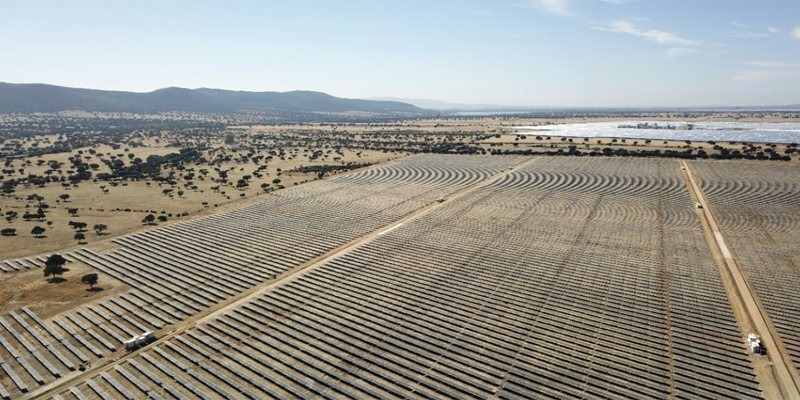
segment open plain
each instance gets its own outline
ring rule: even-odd
[[[796,251],[798,236],[793,214],[800,189],[797,165],[771,162],[689,161],[596,157],[587,158],[460,155],[415,155],[358,171],[283,189],[250,204],[192,220],[174,223],[66,252],[70,270],[98,272],[103,290],[54,308],[46,306],[8,307],[2,316],[1,383],[9,398],[357,398],[485,398],[490,399],[555,398],[755,398],[798,398],[798,357],[796,315],[800,285]],[[122,342],[146,330],[155,330],[157,340],[133,352],[122,350]],[[745,342],[751,332],[773,341],[775,351],[754,355]],[[744,291],[753,292],[759,316],[769,324],[761,329],[739,300]],[[20,269],[6,275],[41,275],[33,261],[22,257],[8,260]],[[744,273],[744,287],[732,279],[722,254],[729,252]],[[705,212],[718,222],[727,247],[716,246]],[[89,361],[86,372],[76,367]]]
[[[77,0],[1,2],[0,154],[0,400],[319,400],[800,400],[800,20],[800,1],[446,0],[103,1]]]
[[[198,114],[118,115],[95,113],[60,113],[39,115],[0,115],[0,157],[5,157],[0,180],[0,212],[6,220],[1,229],[13,231],[0,242],[0,259],[47,253],[88,243],[94,244],[150,226],[142,221],[150,214],[157,218],[152,224],[191,219],[231,207],[238,207],[265,199],[277,190],[418,153],[553,155],[627,155],[647,153],[646,157],[716,157],[724,155],[746,156],[766,160],[781,156],[790,164],[800,163],[795,144],[779,143],[692,142],[688,141],[550,136],[552,132],[543,131],[538,134],[521,134],[513,127],[527,125],[545,129],[552,125],[645,118],[662,121],[795,121],[799,113],[628,113],[613,117],[569,113],[535,117],[453,117],[342,122],[266,123],[241,117]],[[31,232],[36,226],[46,229],[40,236]],[[86,223],[86,228],[76,229],[70,223]],[[152,129],[153,124],[168,124],[161,130]],[[97,225],[106,226],[101,230],[91,229]]]

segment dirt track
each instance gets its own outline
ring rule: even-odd
[[[178,324],[166,335],[157,339],[152,345],[168,340],[201,322],[211,320],[279,286],[289,283],[329,261],[342,255],[407,222],[422,216],[440,205],[434,198],[429,204],[412,212],[393,222],[372,231],[314,259],[308,261],[280,275],[274,280],[263,283],[232,298],[225,304],[210,308],[198,313]],[[115,359],[108,359],[93,365],[88,371],[82,372],[75,371],[67,375],[67,379],[61,379],[25,395],[20,399],[32,399],[52,396],[81,381],[97,376],[102,372],[107,371],[124,362],[129,358],[135,356],[138,352],[131,352]],[[534,161],[537,157],[531,157],[510,168],[451,194],[446,201],[451,200],[488,184],[511,172],[514,168],[518,168]]]
[[[773,380],[778,388],[764,387],[765,394],[776,391],[784,399],[800,399],[800,379],[782,342],[744,274],[731,253],[725,241],[724,237],[703,193],[696,181],[688,163],[684,161],[679,161],[688,179],[688,186],[692,195],[702,207],[699,213],[701,218],[704,231],[710,244],[709,248],[714,254],[715,261],[722,264],[728,279],[722,279],[737,318],[745,317],[747,321],[740,321],[743,327],[752,327],[753,331],[760,335],[772,368],[768,373],[756,363],[756,371],[764,386],[768,386]]]
[[[699,212],[700,221],[708,240],[709,246],[722,274],[722,279],[736,317],[739,318],[743,334],[753,331],[761,334],[768,356],[753,356],[754,366],[766,398],[800,399],[797,376],[789,360],[783,345],[750,286],[730,252],[703,193],[700,189],[686,163],[680,162],[685,169],[687,185],[691,194],[703,207]],[[369,242],[379,236],[407,222],[423,216],[440,205],[431,199],[430,203],[392,222],[370,232],[278,276],[277,280],[265,282],[231,299],[225,304],[208,309],[177,325],[167,334],[159,339],[159,343],[167,340],[202,322],[213,319],[244,303],[277,287],[291,282],[321,266],[331,259],[341,256]],[[47,397],[81,381],[113,368],[136,354],[131,352],[118,358],[105,360],[87,372],[70,374],[64,379],[21,398],[34,398]],[[447,202],[490,183],[509,173],[508,169],[450,195]],[[531,163],[536,159],[527,159],[514,168]]]

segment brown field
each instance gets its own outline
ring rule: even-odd
[[[627,398],[708,397],[734,399],[792,398],[797,379],[796,324],[789,316],[798,300],[800,276],[795,270],[798,218],[779,216],[798,206],[798,166],[792,163],[583,157],[415,155],[345,175],[284,189],[246,205],[230,204],[226,212],[141,231],[112,246],[90,245],[76,252],[75,273],[63,285],[74,283],[81,268],[102,271],[103,292],[78,294],[79,289],[64,289],[60,307],[31,308],[64,336],[49,317],[54,316],[73,329],[85,323],[107,342],[125,333],[103,320],[102,314],[135,331],[130,323],[113,315],[111,309],[146,326],[154,319],[136,301],[165,316],[169,311],[183,318],[156,329],[158,341],[134,352],[110,351],[91,338],[101,352],[87,372],[52,378],[39,363],[33,366],[45,375],[45,385],[36,384],[19,364],[12,367],[32,391],[24,395],[7,376],[0,381],[16,398],[71,397],[71,387],[90,397],[101,391],[116,397],[121,389],[143,397],[148,393],[125,376],[131,372],[161,398],[174,395],[149,377],[160,379],[182,396],[239,397],[241,386],[260,397],[439,398]],[[756,331],[772,346],[766,355],[752,354],[744,344],[748,333]],[[747,297],[767,326],[760,327],[738,296]],[[48,285],[37,270],[5,275],[36,277],[40,286]],[[219,303],[206,307],[197,302],[216,290]],[[743,271],[744,286],[736,282],[726,262]],[[781,274],[786,284],[776,289],[769,282],[772,272]],[[11,323],[31,344],[37,342],[15,322]],[[724,239],[716,242],[713,229],[721,229]],[[53,356],[42,350],[54,365],[65,369]],[[20,314],[21,304],[4,309]],[[184,279],[198,282],[181,288]],[[759,185],[759,175],[771,177]],[[0,348],[4,360],[13,358]],[[9,342],[16,340],[0,329]]]
[[[519,320],[532,303],[512,300],[528,296],[557,305],[539,311],[550,316],[569,311],[565,321],[555,317],[532,331],[561,347],[564,338],[550,335],[547,326],[610,333],[619,322],[586,310],[626,309],[631,291],[640,293],[659,306],[628,311],[633,321],[657,321],[649,333],[613,332],[620,342],[640,343],[645,353],[682,348],[697,338],[680,329],[701,330],[713,325],[718,344],[696,343],[696,354],[711,352],[733,364],[746,382],[732,386],[708,376],[696,378],[693,365],[701,360],[638,360],[665,373],[648,376],[656,393],[710,395],[699,382],[713,381],[730,398],[771,398],[784,395],[779,386],[797,377],[798,343],[794,320],[786,317],[799,303],[793,285],[787,293],[770,287],[770,276],[759,264],[764,258],[780,265],[785,281],[797,281],[796,220],[780,216],[795,211],[797,156],[788,161],[689,161],[715,214],[700,218],[692,207],[698,195],[691,191],[677,160],[592,157],[410,155],[410,150],[434,144],[459,143],[490,151],[553,151],[575,146],[584,153],[608,148],[716,152],[709,143],[602,138],[519,135],[512,126],[629,119],[561,119],[449,118],[365,123],[269,125],[238,124],[208,137],[165,132],[147,136],[123,136],[115,149],[106,144],[76,148],[69,152],[7,160],[18,175],[70,175],[69,158],[130,160],[176,153],[180,147],[197,148],[214,164],[196,163],[162,167],[161,176],[177,176],[175,184],[150,180],[83,181],[76,185],[18,186],[12,196],[0,196],[1,214],[16,210],[19,217],[0,226],[17,229],[17,236],[0,238],[0,260],[66,251],[81,255],[55,284],[42,277],[42,268],[1,274],[0,315],[27,307],[52,326],[51,317],[99,306],[106,315],[120,310],[134,320],[147,313],[123,309],[147,298],[186,319],[152,327],[161,336],[186,335],[201,323],[236,324],[227,314],[254,300],[269,305],[269,332],[280,342],[289,331],[298,338],[330,332],[342,323],[327,307],[348,308],[341,298],[325,297],[323,322],[305,323],[316,318],[313,309],[294,306],[289,314],[270,314],[334,282],[339,292],[368,305],[373,292],[387,293],[403,305],[409,292],[416,298],[446,299],[467,309],[491,290],[497,302],[481,319],[503,321],[508,310]],[[506,369],[508,395],[533,392],[561,398],[607,390],[580,366],[560,357],[535,356],[531,348],[519,350],[525,365]],[[416,377],[441,398],[486,392],[486,386],[473,378],[507,361],[499,355],[467,373],[441,364],[434,377]],[[751,286],[737,288],[722,266],[724,259],[707,232],[716,217]],[[178,272],[191,287],[218,293],[218,303],[182,314],[163,292],[192,304],[199,295],[176,287]],[[504,284],[524,258],[532,282],[547,281],[558,264],[563,268],[556,297],[539,284]],[[320,183],[315,173],[288,172],[300,166],[342,165],[349,162],[372,163],[371,167],[327,175]],[[109,367],[129,362],[123,351],[102,349],[103,357],[94,360],[94,372],[109,371],[131,391],[137,390]],[[767,359],[742,352],[742,338],[755,329],[774,349]],[[371,332],[375,307],[389,309],[395,304],[379,301],[373,306],[346,311],[362,332]],[[737,290],[754,290],[751,300],[767,326],[760,330],[733,293]],[[380,370],[397,380],[378,390],[389,397],[404,397],[400,377],[382,365]],[[65,394],[63,380],[47,378],[47,383],[25,398],[36,398],[42,392]],[[263,380],[268,387],[285,396],[294,389],[315,397],[314,389]],[[33,194],[49,205],[43,221],[23,221],[22,214],[36,211],[39,205]],[[78,245],[68,221],[87,222],[86,242]],[[561,374],[564,384],[543,383],[532,378],[534,371]],[[26,148],[58,141],[58,134],[18,141]],[[79,282],[82,275],[99,271],[100,283],[94,292]],[[703,286],[705,308],[684,314],[692,306],[696,285]],[[789,367],[788,376],[774,376],[766,371],[782,358]],[[346,331],[347,342],[377,346],[357,331]],[[609,277],[624,282],[613,299],[605,297]],[[86,395],[93,392],[76,373],[68,379]],[[596,360],[599,369],[625,370],[610,359]],[[150,247],[111,241],[131,234]],[[592,358],[599,342],[573,350]],[[147,226],[141,220],[150,213],[168,220]],[[436,342],[452,330],[447,327],[423,341]],[[235,287],[229,294],[216,291],[223,279]],[[276,365],[299,354],[282,349]],[[34,238],[30,231],[36,225],[47,228],[42,238]],[[642,376],[633,376],[620,387],[639,386]],[[334,358],[363,354],[362,349],[350,348]],[[757,249],[749,237],[756,231],[764,232]],[[116,390],[98,376],[94,377],[109,394]],[[432,329],[427,320],[415,323],[414,330]],[[307,368],[319,368],[324,361],[302,361]],[[103,162],[92,174],[113,172]],[[722,182],[742,190],[735,193],[724,192]],[[92,230],[94,224],[109,225],[101,235]],[[757,180],[760,175],[773,177],[764,188]],[[352,265],[371,265],[369,272],[353,270]],[[12,320],[30,343],[39,343]],[[717,115],[714,120],[736,120],[736,115]],[[698,323],[694,314],[717,316]],[[375,375],[365,374],[357,379],[374,383]],[[133,254],[146,261],[118,261]],[[286,340],[287,349],[308,344]],[[6,376],[0,382],[7,389],[15,386]],[[372,397],[372,393],[356,391],[349,396]],[[623,397],[646,393],[623,389]],[[107,332],[97,332],[108,342],[116,339]],[[311,352],[322,360],[332,357],[329,353]],[[249,175],[246,188],[233,185]],[[692,119],[648,116],[648,120]],[[774,145],[775,152],[784,153],[787,145]],[[441,195],[448,198],[442,205],[432,201]],[[183,270],[189,264],[205,275]],[[50,162],[65,163],[53,172]],[[428,352],[411,340],[416,352]],[[0,349],[4,361],[15,358]],[[376,367],[370,360],[358,369]],[[486,321],[470,326],[478,332]],[[732,150],[740,146],[717,142]],[[728,174],[730,165],[741,177]],[[228,134],[236,144],[223,143]],[[579,335],[576,344],[590,340]],[[219,386],[225,383],[207,374]]]
[[[202,153],[209,159],[221,154],[231,155],[230,160],[221,162],[214,167],[228,172],[228,185],[216,192],[210,189],[220,184],[209,179],[215,175],[208,166],[188,165],[179,175],[192,171],[198,177],[191,182],[197,189],[189,189],[185,180],[172,185],[148,181],[86,182],[67,188],[52,183],[44,187],[19,187],[13,196],[0,197],[0,212],[16,211],[20,216],[10,222],[0,222],[0,227],[17,229],[17,235],[0,240],[0,259],[51,252],[78,246],[74,230],[66,224],[70,221],[87,222],[86,242],[94,243],[143,228],[142,219],[149,214],[168,217],[168,221],[183,220],[206,214],[226,204],[243,204],[266,197],[260,186],[265,183],[274,189],[273,179],[281,179],[280,185],[289,187],[316,179],[315,173],[291,173],[286,171],[301,166],[350,163],[381,163],[408,155],[400,148],[452,141],[479,147],[487,151],[556,150],[575,145],[580,152],[601,152],[605,147],[641,150],[703,150],[711,154],[715,153],[707,143],[697,142],[690,145],[679,141],[653,141],[647,145],[644,140],[600,138],[564,138],[543,132],[541,141],[533,135],[520,135],[511,127],[621,120],[630,118],[585,118],[549,119],[497,117],[475,118],[451,118],[365,123],[316,123],[269,125],[232,125],[226,130],[236,138],[237,145],[224,146],[221,133],[211,138],[186,138],[167,132],[140,140],[141,146],[127,148],[124,140],[116,151],[107,145],[94,146],[95,156],[88,155],[88,147],[65,153],[13,160],[13,169],[24,167],[24,174],[44,174],[52,160],[66,164],[58,174],[65,176],[69,158],[81,152],[87,162],[97,162],[100,155],[130,161],[129,154],[144,160],[149,156],[175,153],[179,149],[168,145],[176,140],[192,145],[204,145],[209,148]],[[651,120],[741,120],[755,120],[752,116],[724,113],[711,117],[679,118],[665,114],[647,116]],[[244,154],[267,155],[266,150],[256,150],[257,143],[265,148],[281,148],[285,155],[257,165],[236,158]],[[45,221],[24,221],[21,217],[26,211],[37,212],[37,201],[27,201],[28,195],[40,195],[50,207]],[[182,114],[155,116],[88,114],[72,112],[61,115],[70,117],[185,118],[201,119],[203,117]],[[248,187],[236,189],[232,184],[247,174],[252,177]],[[41,238],[34,238],[30,229],[40,225],[47,230]],[[46,135],[27,142],[55,142],[57,135]],[[99,236],[91,229],[96,224],[105,224],[109,229]],[[776,115],[757,119],[765,122],[787,120]],[[105,164],[101,165],[93,174],[111,172]],[[68,208],[79,208],[78,216],[69,217]],[[313,161],[307,157],[316,150],[324,151]],[[775,151],[782,154],[786,145],[775,145]],[[741,146],[718,142],[722,146],[737,149]],[[59,201],[59,195],[70,195],[69,201]],[[387,145],[388,151],[367,149]],[[260,165],[266,165],[259,178],[256,174]],[[203,169],[211,171],[204,177],[198,171]],[[172,189],[172,195],[163,195],[164,189]],[[793,157],[790,163],[799,163],[800,159]],[[344,143],[342,137],[350,138]]]
[[[315,161],[303,160],[298,157],[293,159],[271,161],[267,169],[262,172],[264,178],[252,177],[249,187],[242,189],[227,187],[215,192],[210,188],[220,185],[207,179],[192,181],[197,188],[193,190],[176,185],[172,186],[145,181],[123,181],[114,186],[108,182],[84,182],[67,189],[51,184],[44,188],[32,187],[18,189],[13,197],[0,197],[0,208],[1,212],[17,211],[20,217],[9,223],[5,221],[0,222],[2,228],[17,228],[17,236],[3,238],[0,242],[0,259],[51,252],[77,246],[75,230],[68,226],[69,221],[86,222],[89,228],[85,233],[87,243],[93,243],[144,228],[142,220],[147,214],[167,216],[169,221],[182,220],[200,215],[204,215],[218,207],[228,204],[244,204],[271,196],[259,187],[263,182],[274,186],[273,179],[280,178],[283,186],[288,187],[316,179],[316,175],[288,172],[278,174],[277,169],[289,170],[302,165],[327,164],[331,161]],[[344,149],[341,162],[365,162],[381,164],[399,155],[366,150],[357,152]],[[25,211],[36,212],[38,202],[25,200],[34,194],[44,197],[44,202],[49,205],[46,221],[24,221],[21,217]],[[247,165],[234,161],[222,162],[219,168],[230,171],[229,180],[234,182],[257,168],[251,164]],[[152,147],[136,148],[130,152],[143,159],[152,154],[162,155],[175,152],[177,149],[151,144]],[[47,162],[51,161],[66,162],[70,156],[77,154],[77,150],[71,153],[45,156],[41,158]],[[26,167],[26,173],[43,174],[48,165],[37,166],[35,158],[31,166]],[[41,226],[47,229],[42,238],[36,238],[30,233],[33,226]],[[96,224],[108,225],[108,230],[99,235],[91,229]],[[100,147],[95,150],[99,152],[126,154],[126,152]],[[79,208],[77,216],[71,217],[66,211],[70,208]],[[173,195],[165,195],[161,192],[167,188],[173,189]],[[103,164],[96,173],[109,172],[107,167]],[[63,194],[70,195],[68,201],[62,201],[58,198]],[[177,195],[178,189],[184,192],[182,196]],[[296,149],[298,154],[302,154],[302,149]],[[29,159],[14,162],[24,163]]]
[[[95,290],[87,290],[88,286],[82,284],[80,278],[85,274],[95,272],[93,269],[81,263],[71,263],[66,266],[67,271],[54,283],[43,277],[41,269],[4,274],[0,291],[0,314],[27,306],[43,318],[47,318],[51,316],[76,307],[86,302],[117,293],[122,290],[126,290],[127,286],[113,279],[103,279]]]

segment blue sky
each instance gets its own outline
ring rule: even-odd
[[[404,0],[290,1],[43,1],[1,0],[0,5],[0,81],[18,83],[47,83],[75,87],[144,92],[171,86],[192,88],[205,87],[253,91],[315,90],[349,98],[391,97],[436,99],[450,102],[545,106],[625,107],[800,104],[800,1],[497,0],[477,1]]]

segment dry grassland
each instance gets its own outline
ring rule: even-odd
[[[19,217],[8,223],[2,222],[3,228],[15,228],[18,235],[0,240],[0,259],[57,251],[79,245],[69,221],[88,223],[86,241],[91,243],[143,229],[142,219],[149,214],[166,217],[171,221],[195,217],[212,212],[222,206],[254,201],[269,195],[260,187],[264,183],[275,189],[274,179],[281,179],[280,185],[287,187],[315,179],[317,174],[286,172],[300,166],[341,164],[350,162],[379,163],[407,155],[404,149],[453,142],[479,147],[485,151],[553,151],[573,145],[583,152],[601,152],[603,148],[638,150],[684,151],[689,148],[714,153],[709,143],[653,140],[648,144],[645,140],[596,138],[564,138],[543,132],[539,141],[535,135],[520,135],[512,127],[584,122],[621,121],[629,118],[590,118],[554,119],[488,117],[484,118],[450,118],[396,121],[380,123],[311,123],[287,125],[253,125],[231,126],[227,131],[235,136],[237,145],[225,146],[220,137],[184,143],[208,146],[203,154],[208,160],[230,156],[213,167],[227,172],[228,186],[210,180],[217,175],[208,166],[186,165],[185,171],[173,171],[179,176],[193,171],[196,177],[187,188],[185,180],[179,180],[176,185],[147,181],[83,182],[67,189],[53,182],[43,187],[18,187],[13,197],[0,197],[0,212],[16,211]],[[164,155],[178,152],[178,147],[168,147],[167,143],[181,138],[166,133],[159,140],[153,137],[143,140],[141,147],[112,149],[109,145],[96,146],[94,158],[88,154],[88,148],[76,149],[71,152],[14,160],[14,169],[24,167],[24,174],[44,175],[53,160],[64,164],[62,171],[54,171],[67,176],[68,158],[83,152],[84,161],[100,164],[94,175],[112,172],[106,165],[98,161],[100,154],[130,162],[129,154],[144,160],[151,155]],[[39,203],[26,199],[33,194],[44,197],[44,202],[49,205],[46,221],[25,221],[20,217],[27,211],[35,214]],[[241,162],[238,158],[249,153],[268,156],[267,150],[254,150],[257,144],[263,149],[282,149],[266,163]],[[244,176],[250,176],[249,186],[237,189],[232,185]],[[36,225],[47,229],[42,238],[34,238],[31,231]],[[106,224],[109,230],[99,235],[90,229],[96,224]],[[49,134],[36,139],[54,142],[58,137]],[[714,120],[735,120],[734,115],[720,115]],[[70,217],[68,208],[79,208],[77,216]],[[774,151],[783,154],[786,145],[777,145]],[[68,201],[60,201],[59,195],[69,195]],[[696,121],[710,119],[705,117],[681,120]],[[724,147],[739,148],[724,142],[719,142]],[[760,119],[764,121],[781,120],[776,117]],[[203,169],[210,171],[205,177],[198,171]],[[315,151],[319,153],[314,160],[308,159]],[[164,189],[172,189],[171,194],[165,196]],[[222,186],[217,192],[211,189],[216,186]],[[799,162],[794,156],[791,163]],[[257,169],[266,164],[266,169]]]
[[[262,183],[273,189],[279,185],[288,187],[317,179],[316,173],[288,172],[296,167],[316,165],[339,165],[350,162],[380,164],[409,154],[405,149],[455,142],[478,147],[486,151],[516,151],[530,149],[537,152],[564,149],[572,145],[585,152],[611,148],[684,151],[688,148],[714,153],[709,143],[653,140],[647,145],[644,140],[599,138],[564,138],[543,132],[539,141],[535,135],[520,135],[512,127],[569,123],[631,120],[616,118],[536,119],[483,117],[396,121],[380,123],[323,123],[283,125],[249,125],[231,126],[224,132],[234,135],[236,145],[224,145],[223,134],[208,138],[182,138],[169,132],[142,140],[140,147],[127,147],[124,141],[117,150],[108,145],[97,145],[91,148],[96,154],[89,155],[89,146],[69,152],[12,160],[14,170],[24,168],[24,174],[45,175],[52,161],[64,163],[60,171],[50,171],[52,175],[69,175],[69,158],[80,154],[86,162],[99,164],[93,175],[112,172],[107,165],[99,161],[100,157],[122,159],[128,166],[132,157],[146,160],[149,155],[162,156],[178,152],[179,148],[167,144],[179,140],[188,147],[201,148],[204,158],[217,162],[213,165],[185,165],[183,170],[163,168],[162,177],[172,173],[181,178],[173,185],[149,180],[85,181],[67,188],[53,182],[41,187],[19,185],[12,196],[0,196],[0,213],[17,212],[19,216],[10,222],[0,221],[0,227],[16,229],[18,235],[0,238],[0,260],[67,250],[80,246],[74,236],[76,231],[67,224],[71,221],[87,223],[86,242],[96,249],[114,248],[111,238],[149,228],[141,220],[148,214],[167,217],[168,222],[193,218],[263,200],[280,192],[265,193]],[[79,277],[88,272],[75,268],[64,275],[66,282],[49,285],[39,270],[2,275],[0,289],[0,307],[6,309],[28,305],[45,314],[58,305],[81,301],[98,293],[86,291]],[[32,195],[40,195],[49,206],[44,221],[24,221],[22,216],[25,212],[36,213],[39,203],[27,198]],[[46,228],[43,238],[35,238],[30,232],[35,225]],[[245,176],[250,176],[247,188],[235,188],[234,184]],[[59,138],[55,135],[35,137],[38,142],[54,142]],[[91,229],[96,224],[108,225],[108,229],[100,235]],[[227,171],[227,182],[220,183],[218,171]],[[117,290],[110,281],[100,286],[109,291]],[[260,163],[252,163],[252,156],[264,156]],[[779,144],[774,150],[782,154],[786,147]],[[721,116],[715,120],[733,120],[733,116]],[[77,215],[71,216],[67,211],[77,207]],[[190,173],[196,176],[190,180],[182,178]],[[735,148],[728,143],[719,142],[723,147]],[[792,165],[800,162],[792,156]],[[60,195],[70,195],[65,202]]]
[[[88,286],[81,283],[81,277],[86,274],[97,272],[81,263],[68,263],[65,267],[65,272],[53,282],[43,277],[41,268],[20,272],[3,274],[0,284],[0,314],[27,306],[44,319],[96,299],[126,290],[128,286],[101,274],[98,284],[91,291]]]
[[[19,187],[12,197],[0,197],[0,210],[4,213],[15,210],[19,216],[11,222],[0,221],[1,228],[16,228],[17,236],[0,238],[0,260],[4,259],[69,249],[79,244],[74,238],[76,231],[68,225],[69,221],[88,223],[85,242],[92,243],[147,228],[141,221],[146,215],[165,216],[171,221],[190,218],[209,213],[226,204],[241,204],[259,200],[269,195],[261,187],[262,182],[274,187],[273,179],[281,179],[280,185],[287,187],[316,179],[316,174],[310,173],[281,172],[301,166],[334,164],[330,159],[310,161],[299,156],[304,149],[287,148],[288,155],[297,150],[298,157],[282,159],[275,157],[262,172],[263,179],[252,174],[259,167],[252,163],[244,164],[234,160],[223,162],[217,167],[228,172],[228,182],[235,182],[247,175],[251,175],[249,187],[239,189],[212,181],[208,178],[193,180],[194,190],[182,186],[187,181],[181,180],[175,185],[146,181],[93,182],[85,181],[67,189],[52,183],[44,187]],[[343,149],[340,162],[381,163],[399,156],[371,150],[356,151]],[[50,161],[66,163],[63,170],[67,169],[69,156],[77,155],[77,151],[40,157],[47,162],[40,166],[36,165],[39,157],[14,161],[17,167],[29,160],[33,163],[25,168],[25,173],[43,175]],[[46,221],[26,221],[21,218],[25,212],[36,213],[39,202],[26,199],[33,194],[44,197],[43,202],[50,206],[46,213]],[[161,146],[151,143],[151,147],[141,147],[129,150],[143,160],[148,156],[175,153],[179,149]],[[95,148],[99,154],[128,154],[121,149],[113,150],[107,146]],[[36,239],[30,232],[35,225],[47,229],[42,237]],[[91,229],[96,224],[105,224],[109,229],[99,235]],[[111,171],[101,163],[95,174]],[[187,170],[194,169],[196,173],[207,166],[186,166]],[[69,208],[78,208],[77,216],[69,216]],[[171,196],[163,194],[164,189],[173,189]],[[69,195],[68,201],[61,201],[59,195]],[[216,192],[211,189],[216,186],[222,186]],[[234,154],[235,149],[228,148],[228,152]],[[181,197],[176,193],[183,191]],[[209,176],[215,176],[211,170]]]

